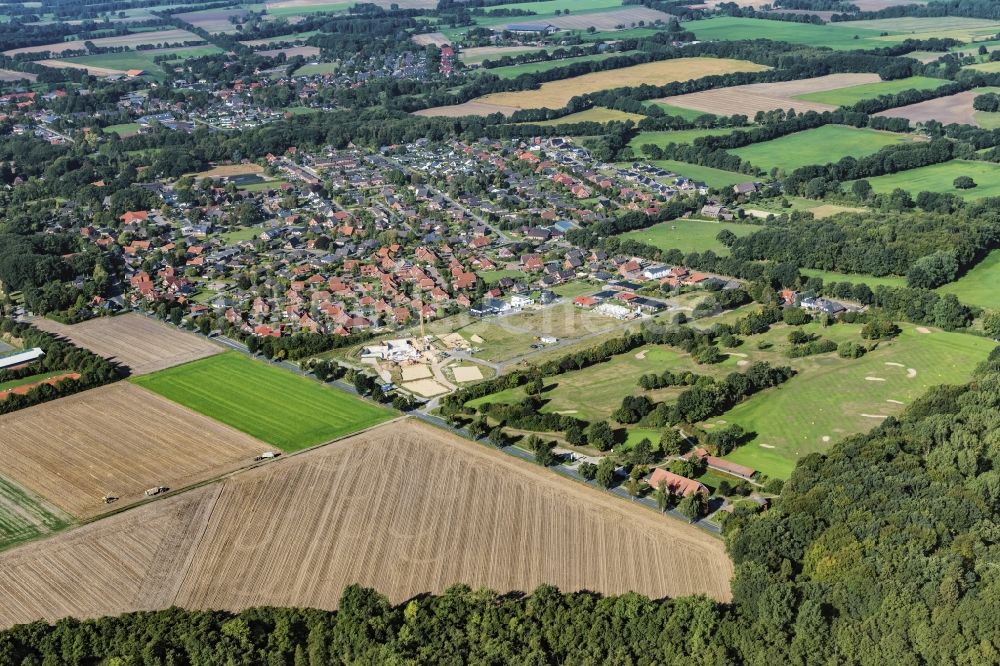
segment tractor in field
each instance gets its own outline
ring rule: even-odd
[[[101,499],[106,504],[110,504],[118,500],[119,498],[117,495],[110,493],[104,495]]]

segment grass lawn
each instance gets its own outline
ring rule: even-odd
[[[773,140],[749,145],[729,152],[766,171],[776,167],[789,172],[799,167],[834,162],[845,156],[861,157],[873,154],[884,147],[912,141],[911,135],[834,125],[827,125],[821,127],[792,134]]]
[[[293,76],[309,76],[335,73],[340,65],[333,63],[318,63],[316,64],[306,64],[296,70],[293,74]]]
[[[708,114],[701,111],[694,110],[675,106],[661,102],[649,102],[646,106],[656,106],[662,109],[667,115],[676,116],[692,121],[705,115],[714,116],[714,114]]]
[[[236,352],[228,352],[147,375],[134,377],[131,381],[201,413],[225,423],[289,452],[299,450],[349,434],[392,418],[393,412],[293,373],[249,358]]]
[[[849,435],[867,431],[882,422],[884,416],[899,414],[911,402],[933,385],[967,382],[975,365],[985,358],[994,345],[992,341],[971,335],[938,331],[921,333],[912,325],[902,324],[903,333],[895,340],[881,343],[877,349],[856,360],[839,359],[834,353],[800,359],[783,360],[801,372],[782,386],[752,397],[709,424],[735,423],[758,434],[756,439],[732,452],[726,458],[762,471],[772,477],[788,477],[801,456],[827,450],[832,443]],[[827,329],[811,328],[813,332],[835,340],[852,339],[860,342],[859,325],[838,324]],[[787,329],[777,328],[775,334],[787,335]],[[771,363],[783,362],[777,353]]]
[[[65,528],[71,522],[66,518],[56,514],[12,482],[0,477],[0,550],[7,548],[24,541]]]
[[[895,94],[910,89],[924,90],[935,89],[949,82],[945,80],[919,76],[854,86],[826,91],[803,94],[795,97],[801,100],[840,106],[850,106],[862,100],[873,98],[883,95]]]
[[[636,123],[644,118],[642,115],[600,107],[594,107],[589,109],[557,118],[538,122],[522,123],[544,126],[557,126],[575,123],[588,122],[606,123],[612,121],[620,121],[631,120]]]
[[[887,276],[879,277],[863,274],[850,274],[802,268],[799,273],[811,277],[818,277],[823,279],[824,283],[840,282],[863,283],[873,288],[880,285],[892,287],[906,287],[906,278],[898,276]]]
[[[862,28],[859,22],[851,22],[842,28],[833,23],[818,25],[761,19],[728,17],[723,16],[704,20],[685,22],[681,27],[694,33],[699,40],[705,41],[748,40],[767,39],[820,47],[826,46],[838,50],[884,48],[889,45],[880,38],[880,30]]]
[[[738,236],[746,236],[761,228],[757,225],[741,223],[718,222],[687,219],[682,219],[658,224],[651,227],[626,233],[621,237],[642,242],[666,250],[677,248],[684,253],[712,250],[721,255],[728,254],[728,249],[715,238],[722,230],[728,229]]]
[[[212,45],[204,46],[133,51],[82,56],[64,59],[68,62],[124,71],[131,69],[140,69],[145,70],[155,76],[162,77],[164,73],[161,67],[153,61],[155,57],[166,55],[173,55],[175,60],[179,60],[221,53],[221,49]]]
[[[534,62],[481,70],[495,75],[503,79],[511,79],[524,74],[533,73],[540,73],[582,62],[607,60],[608,58],[629,55],[635,51],[617,52],[596,54],[553,60]]]
[[[357,3],[352,1],[350,2],[341,2],[325,4],[319,4],[304,6],[274,7],[268,7],[266,11],[268,15],[280,18],[286,18],[323,12],[345,12]]]
[[[1000,165],[988,162],[953,160],[948,162],[936,164],[869,179],[874,192],[887,193],[896,188],[902,188],[914,194],[923,191],[950,193],[969,199],[1000,196]],[[956,189],[953,185],[954,179],[960,176],[971,176],[978,186],[967,190]]]
[[[629,145],[637,156],[643,155],[641,147],[646,144],[651,144],[662,148],[671,143],[682,144],[690,144],[697,138],[708,136],[719,136],[729,134],[735,130],[731,128],[719,128],[715,129],[701,129],[666,131],[657,131],[641,132],[630,140]]]
[[[962,303],[993,309],[1000,309],[1000,250],[994,250],[958,280],[938,288],[938,292],[954,294]]]
[[[975,121],[978,126],[984,129],[995,129],[1000,128],[1000,113],[994,112],[987,112],[977,111],[975,114]]]
[[[140,129],[140,125],[137,123],[125,123],[123,124],[113,125],[103,128],[105,132],[115,133],[121,136],[131,136],[139,133]]]
[[[498,269],[499,270],[485,271],[478,272],[477,275],[488,285],[492,285],[507,277],[514,278],[520,278],[524,276],[523,271],[516,270]]]

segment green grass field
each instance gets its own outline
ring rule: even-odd
[[[304,65],[296,70],[293,74],[295,76],[311,76],[335,73],[340,65],[333,63],[318,63]]]
[[[276,7],[267,7],[267,14],[279,18],[287,18],[323,12],[345,12],[357,3],[353,1],[348,2],[340,2],[324,4],[318,4],[306,6]]]
[[[543,0],[536,2],[518,3],[517,8],[521,10],[535,12],[533,16],[490,16],[488,7],[486,16],[475,16],[474,19],[477,25],[484,26],[491,26],[529,22],[536,23],[555,18],[555,11],[569,11],[572,15],[591,14],[609,10],[621,8],[621,0]]]
[[[123,124],[113,125],[103,128],[105,132],[115,133],[121,136],[131,136],[139,133],[140,129],[140,125],[137,123],[125,123]]]
[[[68,518],[58,515],[31,496],[18,486],[0,476],[0,550],[30,539],[65,528],[70,522]]]
[[[488,285],[492,285],[507,277],[518,279],[523,277],[524,275],[523,271],[503,269],[499,269],[497,270],[477,272],[477,275]]]
[[[1000,250],[995,250],[989,254],[980,262],[958,280],[938,288],[938,292],[954,294],[962,303],[993,309],[1000,309]]]
[[[678,249],[685,253],[711,250],[721,255],[728,254],[728,249],[715,238],[724,228],[739,236],[746,236],[761,228],[757,225],[741,223],[719,222],[683,219],[658,224],[648,228],[626,233],[620,237],[642,242],[665,250]]]
[[[605,123],[613,121],[620,121],[631,120],[636,123],[644,118],[642,115],[600,107],[593,107],[587,110],[548,120],[522,124],[533,124],[543,126],[557,126],[583,122],[590,122]]]
[[[965,42],[969,42],[977,38],[995,36],[1000,30],[1000,23],[994,20],[951,16],[941,17],[904,17],[847,22],[831,23],[827,25],[834,29],[838,29],[853,34],[859,29],[889,33],[881,40],[885,42],[899,42],[908,39],[950,38]]]
[[[925,90],[937,88],[949,82],[944,80],[918,76],[908,78],[854,86],[826,91],[802,94],[795,99],[839,106],[849,106],[863,100],[877,97],[883,95],[895,94],[910,89]]]
[[[733,128],[720,128],[716,129],[700,129],[669,131],[657,131],[641,132],[630,140],[629,145],[637,156],[642,155],[641,146],[647,144],[655,145],[662,148],[671,143],[684,144],[690,144],[697,138],[708,136],[719,136],[728,134],[732,132]]]
[[[884,147],[912,141],[912,135],[894,133],[836,125],[828,125],[792,134],[774,140],[749,145],[729,152],[766,171],[776,167],[789,172],[799,167],[834,162],[846,156],[857,158],[873,154]]]
[[[921,191],[926,191],[956,194],[966,199],[1000,196],[1000,165],[988,162],[953,160],[948,162],[936,164],[869,179],[874,192],[887,193],[896,188],[901,188],[915,194]],[[977,183],[977,187],[965,190],[956,189],[952,184],[957,176],[970,176]]]
[[[393,417],[393,412],[285,370],[246,357],[236,352],[228,352],[147,375],[132,378],[135,383],[199,412],[229,425],[289,452],[306,448],[377,424]]]
[[[616,52],[601,54],[595,54],[554,60],[542,61],[487,69],[481,70],[495,75],[503,79],[511,79],[524,74],[545,72],[581,62],[605,60],[609,58],[633,54],[634,50],[629,52]]]
[[[880,36],[880,30],[862,28],[857,21],[848,23],[842,28],[833,23],[818,25],[761,19],[728,17],[721,16],[705,20],[686,22],[681,27],[694,33],[699,40],[706,41],[748,40],[767,39],[842,50],[884,48],[888,45]]]
[[[41,381],[50,377],[62,374],[65,374],[65,371],[58,370],[56,371],[50,371],[15,380],[0,383],[0,391],[5,391],[23,385]]]
[[[851,434],[868,431],[882,422],[884,416],[898,414],[932,385],[967,382],[975,365],[985,358],[994,345],[992,341],[971,335],[938,331],[921,333],[912,325],[902,324],[903,333],[895,340],[881,343],[877,349],[856,360],[844,360],[832,354],[783,361],[800,370],[799,374],[780,387],[755,396],[709,423],[713,424],[734,423],[758,434],[756,439],[732,452],[727,458],[777,477],[788,477],[798,460],[809,453],[824,451],[834,442]],[[839,342],[845,339],[860,341],[860,325],[839,324],[822,330],[813,325],[808,329]],[[787,328],[778,327],[771,334],[786,335]],[[773,363],[783,362],[776,354]]]
[[[716,114],[707,114],[701,111],[693,110],[675,106],[661,102],[649,102],[646,106],[656,106],[663,110],[667,115],[680,117],[692,121],[703,116],[713,116]]]
[[[802,268],[799,273],[811,277],[818,277],[823,279],[824,283],[840,282],[863,283],[871,287],[882,285],[892,287],[906,287],[906,278],[897,276],[887,276],[879,277],[863,274],[851,274]]]

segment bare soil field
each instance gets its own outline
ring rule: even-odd
[[[518,109],[549,108],[562,108],[573,96],[614,88],[648,84],[659,85],[671,82],[696,79],[712,75],[743,71],[752,72],[761,71],[769,68],[748,61],[719,58],[679,58],[593,73],[545,83],[535,90],[493,93],[459,105],[439,107],[418,111],[416,115],[439,116],[486,115],[497,112],[508,114]]]
[[[312,46],[293,46],[295,47],[280,48],[257,52],[262,56],[275,57],[283,52],[287,58],[292,58],[300,55],[308,59],[318,57],[322,51],[318,47]]]
[[[811,111],[831,111],[837,108],[833,105],[793,99],[799,95],[816,92],[821,92],[881,81],[877,74],[855,74],[847,73],[783,82],[753,84],[714,89],[688,94],[662,98],[656,101],[671,105],[723,116],[742,114],[752,118],[757,112],[793,108],[798,112]]]
[[[133,48],[139,45],[176,43],[189,41],[198,42],[202,41],[200,37],[186,30],[172,29],[170,30],[143,32],[120,36],[97,38],[89,40],[97,46],[129,46]],[[33,46],[9,50],[2,52],[6,55],[15,55],[19,53],[42,53],[46,51],[57,54],[70,50],[86,50],[85,42],[81,40],[77,40],[44,45]]]
[[[19,72],[14,70],[0,69],[0,81],[7,82],[11,82],[25,79],[33,82],[37,80],[37,75],[32,73]]]
[[[420,46],[435,45],[440,46],[450,44],[450,40],[441,32],[428,33],[416,34],[411,37],[411,41]],[[497,48],[495,47],[483,47],[486,48]]]
[[[671,16],[664,12],[644,7],[621,9],[591,13],[570,15],[554,17],[544,21],[560,28],[570,30],[585,30],[590,27],[594,27],[599,31],[613,30],[622,25],[629,28],[641,21],[651,24],[658,20],[669,23]]]
[[[76,517],[87,519],[144,499],[143,491],[154,486],[180,488],[250,464],[254,456],[272,448],[256,439],[130,383],[120,382],[0,416],[0,472]],[[101,498],[110,493],[121,498],[109,506]]]
[[[244,9],[219,9],[206,11],[205,10],[176,14],[178,18],[210,33],[233,33],[237,32],[235,25],[229,21],[230,17],[236,17],[241,18],[247,15],[248,11]]]
[[[53,59],[35,61],[41,65],[54,68],[65,68],[86,70],[90,74],[96,76],[101,76],[120,75],[125,73],[124,70],[118,70],[110,68],[101,67]]]
[[[969,90],[945,97],[937,98],[914,104],[894,108],[874,114],[878,116],[900,118],[905,118],[914,123],[936,120],[944,124],[957,123],[978,126],[974,109],[972,105],[975,98],[984,92],[981,90]]]
[[[916,4],[926,4],[927,0],[852,0],[851,4],[855,5],[862,11],[878,11],[889,7]]]
[[[345,586],[354,583],[375,587],[396,603],[425,592],[441,592],[456,581],[503,591],[530,590],[544,582],[568,591],[586,589],[610,595],[633,590],[654,598],[699,593],[728,601],[732,568],[722,541],[689,526],[627,503],[408,418],[312,451],[230,476],[224,480],[98,521],[90,525],[0,554],[0,626],[42,618],[52,621],[71,614],[84,618],[133,610],[169,607],[240,609],[261,605],[290,605],[334,609]]]
[[[44,318],[35,318],[31,323],[38,328],[66,338],[76,344],[128,367],[133,375],[146,374],[184,363],[220,353],[223,349],[205,339],[136,313],[130,313],[115,317],[104,317],[69,326]]]

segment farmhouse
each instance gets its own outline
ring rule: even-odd
[[[548,23],[518,23],[506,25],[505,30],[515,34],[539,36],[547,36],[559,31],[558,27]]]
[[[703,448],[699,448],[695,450],[694,455],[704,461],[708,467],[713,469],[745,479],[750,480],[756,475],[757,471],[751,468],[724,459],[709,455],[708,451]]]
[[[44,356],[44,351],[39,348],[34,348],[29,350],[17,353],[4,357],[0,358],[0,369],[5,369],[14,367],[28,363],[38,359]]]
[[[653,488],[659,488],[660,484],[665,484],[665,488],[669,494],[686,497],[695,493],[703,494],[707,497],[709,494],[707,487],[697,481],[668,471],[657,467],[645,480]]]

